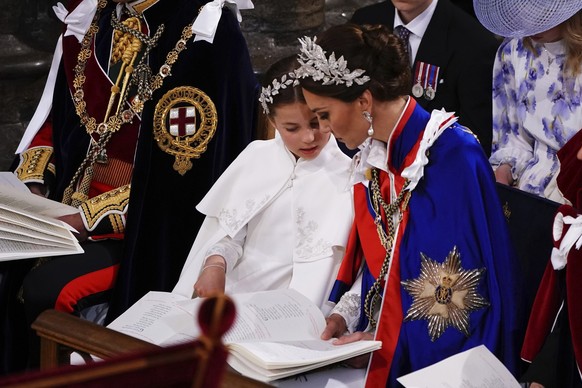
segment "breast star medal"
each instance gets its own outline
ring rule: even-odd
[[[461,265],[460,254],[455,246],[443,263],[439,263],[421,253],[421,266],[419,278],[400,282],[405,290],[413,297],[413,301],[403,321],[420,320],[427,320],[429,336],[433,342],[438,339],[449,326],[456,328],[464,334],[469,337],[469,312],[488,306],[489,304],[477,291],[477,286],[485,272],[485,268],[470,270],[463,269]]]

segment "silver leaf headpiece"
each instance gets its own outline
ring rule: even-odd
[[[336,60],[334,51],[327,59],[326,52],[316,42],[316,38],[310,38],[306,36],[303,39],[299,38],[301,45],[298,61],[300,66],[295,72],[298,78],[305,78],[310,77],[315,81],[322,81],[322,85],[333,85],[344,84],[350,88],[354,82],[358,85],[362,85],[370,80],[369,76],[363,75],[366,71],[362,69],[357,69],[352,71],[347,68],[347,62],[343,56]]]
[[[273,96],[279,94],[279,89],[285,89],[289,86],[293,87],[298,85],[299,83],[294,72],[292,72],[283,75],[280,80],[274,79],[272,82],[272,84],[262,88],[261,94],[259,98],[259,102],[261,103],[264,113],[268,115],[270,112],[268,104],[273,104]]]

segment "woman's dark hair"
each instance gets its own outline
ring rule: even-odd
[[[323,85],[321,81],[315,81],[310,77],[300,79],[301,86],[314,94],[335,98],[347,102],[353,101],[362,94],[364,90],[369,89],[375,99],[382,101],[391,101],[403,95],[408,95],[411,88],[411,73],[408,55],[400,39],[392,34],[385,25],[360,25],[349,23],[333,26],[317,36],[316,42],[325,52],[327,59],[334,52],[337,59],[343,56],[350,71],[358,69],[366,70],[364,74],[371,78],[361,86],[355,83],[348,87],[344,84],[334,85]]]
[[[278,81],[276,82],[281,82],[282,77],[286,74],[288,80],[290,79],[289,74],[299,67],[296,55],[292,55],[281,59],[274,63],[267,71],[262,78],[264,87],[272,86],[273,79]],[[267,103],[269,110],[268,115],[273,117],[274,111],[278,106],[298,102],[306,103],[300,86],[298,85],[294,87],[292,84],[284,88],[278,89],[278,94],[272,95],[273,103]]]

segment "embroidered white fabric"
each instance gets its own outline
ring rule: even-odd
[[[250,199],[245,201],[243,211],[240,211],[236,208],[225,208],[219,212],[218,218],[222,224],[228,227],[230,231],[238,231],[249,219],[271,199],[271,195],[264,195],[261,200]]]
[[[565,216],[561,213],[557,213],[554,220],[553,229],[553,238],[557,241],[562,237],[559,248],[553,248],[551,255],[551,259],[552,265],[555,270],[561,270],[567,265],[567,257],[572,248],[575,247],[578,251],[582,245],[582,215],[575,218],[571,216]],[[570,225],[568,231],[562,236],[565,225]]]
[[[295,253],[297,258],[314,257],[319,256],[327,252],[332,244],[321,237],[317,238],[313,237],[322,235],[318,231],[319,227],[317,221],[313,219],[308,219],[305,210],[301,207],[296,208],[296,238]]]
[[[206,253],[205,260],[212,255],[218,255],[224,258],[226,265],[226,272],[232,269],[241,256],[242,258],[244,242],[246,234],[246,228],[242,228],[234,237],[226,236],[210,248]]]
[[[424,131],[423,137],[420,143],[418,152],[413,163],[404,169],[401,176],[411,181],[407,188],[411,191],[414,189],[424,174],[424,168],[429,160],[427,154],[429,149],[443,132],[447,128],[458,120],[453,114],[442,109],[443,110],[433,110],[430,118]]]
[[[351,333],[354,332],[359,320],[361,307],[361,296],[358,294],[350,292],[346,292],[341,298],[340,300],[332,310],[330,315],[335,313],[341,315],[344,319],[346,323],[348,331]]]

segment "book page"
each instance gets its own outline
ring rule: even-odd
[[[359,341],[342,345],[333,345],[334,339],[326,341],[321,340],[301,341],[276,342],[249,342],[228,345],[234,354],[238,353],[253,361],[260,366],[266,369],[288,368],[314,364],[323,362],[340,360],[353,357],[357,355],[379,349],[381,346],[381,341]]]
[[[237,311],[235,323],[222,339],[226,343],[265,340],[273,341],[318,340],[325,325],[325,320],[320,310],[308,298],[293,290],[278,290],[274,291],[231,295]],[[176,294],[152,291],[148,293],[108,326],[110,328],[155,344],[167,346],[195,338],[199,335],[198,323],[196,319],[199,307],[204,299],[200,298],[192,299]]]
[[[319,308],[307,298],[295,290],[282,289],[263,292],[246,293],[230,295],[236,307],[236,319],[230,330],[222,337],[225,344],[248,342],[267,341],[275,342],[306,341],[324,342],[319,339],[325,325],[325,320]],[[177,294],[150,291],[107,327],[159,345],[163,343],[170,345],[172,338],[178,339],[184,336],[196,337],[199,333],[196,319],[200,304],[205,300],[201,298],[190,299]]]
[[[8,171],[2,171],[0,174],[0,186],[7,186],[15,189],[21,192],[26,193],[30,193],[30,191],[26,185],[12,172]]]
[[[60,229],[52,225],[46,225],[47,229],[43,230],[38,225],[32,225],[29,227],[22,225],[17,222],[7,222],[5,218],[4,219],[0,213],[0,230],[14,234],[37,239],[42,240],[48,243],[53,242],[69,245],[74,245],[75,238],[69,230],[65,228]]]
[[[11,172],[0,172],[0,203],[32,213],[56,218],[65,215],[78,213],[79,209],[31,193],[26,186]],[[26,191],[23,190],[22,185],[26,187]]]
[[[235,324],[226,334],[223,339],[225,343],[265,340],[277,342],[299,340],[319,339],[322,332],[325,327],[325,319],[319,308],[303,295],[296,291],[287,289],[274,292],[261,292],[232,295],[237,309]]]
[[[8,240],[17,241],[30,244],[47,245],[64,249],[76,246],[71,240],[56,241],[51,236],[47,236],[40,234],[34,237],[31,237],[26,235],[4,230],[1,226],[2,222],[0,222],[0,238]]]
[[[65,255],[84,252],[82,248],[79,245],[65,248],[39,244],[31,244],[19,241],[16,241],[0,238],[0,261],[44,257]]]
[[[182,295],[165,292],[151,291],[121,315],[106,327],[154,344],[164,346],[171,345],[197,338],[199,334],[198,325],[194,318],[197,311],[194,304],[200,304],[203,299],[191,300],[191,312],[175,303],[186,298]]]
[[[303,344],[309,347],[293,346],[285,346],[290,344],[272,343],[263,343],[253,344],[249,343],[235,344],[227,361],[229,365],[242,374],[260,381],[268,382],[299,374],[345,360],[363,354],[368,353],[381,347],[381,341],[359,341],[331,348],[321,344],[313,346],[316,349],[309,349],[310,344]],[[284,360],[289,360],[289,366],[285,366],[285,362],[279,362],[278,365],[265,367],[259,364],[246,352],[239,352],[241,344],[256,357],[263,357],[265,349],[273,355],[273,350],[277,349],[279,361]],[[292,360],[296,351],[301,353],[300,357],[304,359],[298,363]],[[250,349],[248,345],[254,345]]]
[[[482,388],[520,388],[520,384],[507,369],[483,344],[468,350],[450,357],[437,363],[404,376],[396,379],[407,388]]]
[[[47,232],[47,233],[55,235],[64,234],[63,229],[65,229],[76,232],[74,228],[62,221],[54,218],[27,212],[4,204],[0,202],[0,219],[16,224]]]

